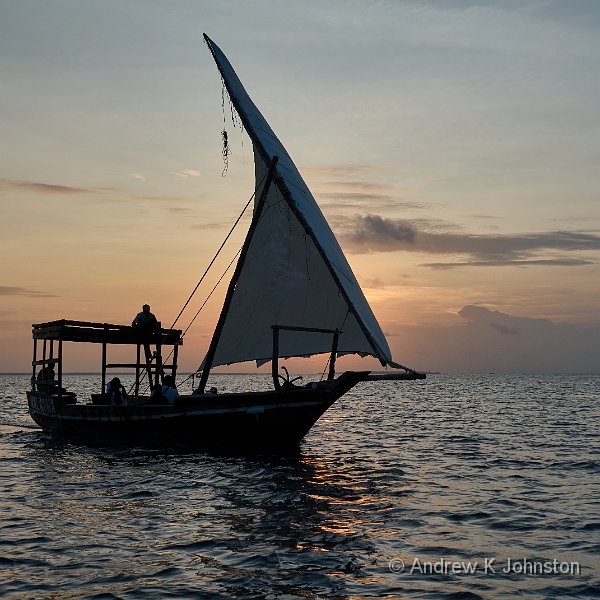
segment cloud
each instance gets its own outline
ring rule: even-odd
[[[166,206],[165,209],[170,212],[179,215],[185,215],[194,214],[194,211],[188,207],[180,206]]]
[[[464,373],[599,373],[598,350],[600,346],[600,325],[599,321],[580,323],[556,322],[549,319],[516,316],[478,305],[466,305],[458,313],[457,323],[444,326],[416,325],[402,328],[398,340],[391,338],[392,346],[398,345],[402,350],[397,353],[406,357],[405,361],[417,368]]]
[[[408,210],[413,209],[419,210],[432,208],[431,204],[396,198],[400,197],[404,198],[409,194],[415,193],[412,188],[395,186],[377,181],[370,181],[363,179],[364,175],[370,174],[376,167],[365,165],[339,165],[333,166],[314,167],[303,170],[318,180],[314,187],[317,191],[316,195],[319,199],[319,205],[324,209],[332,208],[341,209],[376,209],[380,210],[391,209],[397,210],[402,209]]]
[[[593,263],[592,259],[558,256],[538,256],[538,252],[549,252],[600,251],[600,236],[592,233],[572,231],[557,231],[508,235],[478,235],[460,232],[424,230],[428,223],[401,219],[392,220],[378,215],[367,214],[336,221],[342,230],[340,237],[345,248],[350,252],[361,253],[407,251],[438,255],[466,255],[469,259],[462,261],[428,263],[424,266],[447,269],[466,266],[579,266]]]
[[[350,239],[358,247],[364,247],[370,250],[397,246],[402,248],[413,245],[415,241],[416,231],[407,221],[394,221],[375,215],[367,215],[359,219]]]
[[[361,201],[384,200],[389,200],[390,196],[386,194],[361,192],[325,192],[319,194],[319,197],[332,198],[338,199],[343,201],[347,200],[352,201],[360,200]]]
[[[594,261],[585,259],[576,259],[565,258],[561,259],[549,259],[515,260],[510,259],[502,260],[476,261],[455,262],[433,263],[423,263],[422,266],[443,270],[462,267],[485,267],[508,266],[524,267],[527,266],[561,266],[568,267],[594,264]]]
[[[346,211],[351,210],[352,212],[368,210],[392,210],[396,212],[403,210],[417,210],[430,209],[432,205],[427,205],[423,203],[406,201],[401,201],[395,200],[390,196],[370,194],[348,194],[322,193],[318,195],[319,200],[326,198],[330,200],[326,201],[319,201],[319,206],[324,212],[339,211]]]
[[[362,181],[342,180],[336,180],[334,181],[326,181],[321,183],[322,186],[335,189],[343,189],[365,191],[391,191],[395,189],[391,186],[377,182]]]
[[[377,278],[370,278],[365,280],[364,279],[363,286],[364,288],[375,289],[382,289],[386,288],[384,283],[381,279]]]
[[[457,313],[466,321],[466,335],[471,337],[470,347],[480,347],[478,351],[489,358],[495,357],[497,364],[520,364],[522,369],[535,372],[580,371],[590,372],[598,370],[597,351],[600,346],[600,327],[598,323],[577,324],[569,323],[557,323],[547,319],[515,316],[481,306],[467,305]],[[516,370],[514,366],[509,370]]]
[[[13,286],[0,286],[0,296],[25,296],[30,297],[49,298],[53,298],[58,297],[56,295],[29,289],[28,288]]]
[[[395,200],[391,195],[363,192],[322,192],[317,195],[319,199],[319,205],[323,210],[334,209],[338,210],[345,209],[345,210],[352,209],[353,211],[369,209],[384,210],[392,209],[396,211],[401,210],[421,210],[433,208],[429,204],[418,202]],[[321,201],[323,199],[327,200],[325,202]]]
[[[494,323],[490,323],[490,326],[495,329],[499,332],[506,335],[517,335],[521,333],[520,329],[500,324]]]
[[[4,190],[29,191],[38,193],[54,195],[65,195],[87,193],[93,193],[97,190],[92,189],[75,187],[37,182],[18,181],[7,179],[0,179],[0,192]]]
[[[549,323],[549,321],[542,319],[537,319],[516,317],[478,305],[466,305],[457,313],[464,319],[468,321],[475,322],[489,323],[502,333],[506,333],[510,331],[512,335],[520,332],[519,322],[542,322]],[[506,325],[507,320],[513,325],[511,326]]]
[[[309,176],[335,178],[342,178],[362,176],[363,175],[374,171],[375,167],[371,165],[351,164],[345,164],[343,165],[332,165],[310,166],[304,166],[301,168],[301,172]]]
[[[142,181],[146,181],[146,177],[138,173],[134,173],[130,175],[135,179]]]
[[[185,170],[169,173],[171,174],[181,178],[199,177],[202,174],[198,171],[193,169],[183,169]]]
[[[191,229],[198,229],[202,230],[206,229],[217,230],[221,230],[227,227],[231,227],[231,222],[225,221],[220,222],[204,222],[191,225]],[[252,217],[243,216],[241,220],[243,222],[248,220]]]

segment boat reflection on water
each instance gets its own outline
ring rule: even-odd
[[[367,472],[354,462],[338,464],[302,450],[282,456],[263,455],[247,456],[167,450],[96,448],[64,442],[36,433],[24,447],[24,463],[30,466],[31,483],[37,490],[38,513],[29,533],[32,539],[43,530],[44,537],[30,547],[42,561],[52,564],[58,551],[70,567],[56,576],[65,584],[74,577],[90,585],[98,574],[97,556],[110,557],[113,571],[122,558],[124,572],[133,580],[156,577],[158,571],[176,566],[183,587],[197,584],[196,576],[186,571],[192,565],[197,576],[211,579],[209,586],[235,585],[240,577],[252,579],[275,567],[285,589],[286,577],[292,588],[314,589],[314,594],[340,593],[345,584],[329,577],[328,573],[357,573],[377,560],[377,546],[368,539],[368,522],[361,517],[366,514],[372,525],[374,511],[385,511],[390,505],[380,497],[378,486],[367,480]],[[127,587],[124,582],[114,581],[110,592],[120,595]]]

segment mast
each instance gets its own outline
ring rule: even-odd
[[[269,168],[261,194],[253,215],[252,221],[245,240],[233,275],[228,288],[220,315],[206,356],[198,389],[199,393],[203,393],[207,382],[214,358],[221,333],[223,329],[232,300],[236,285],[239,279],[251,241],[261,216],[268,192],[276,172],[276,166],[279,158],[275,155],[270,162]]]

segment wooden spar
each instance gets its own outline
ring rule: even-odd
[[[273,335],[272,366],[272,376],[274,384],[276,390],[279,391],[281,387],[279,383],[278,365],[279,355],[279,330],[295,331],[317,333],[326,333],[333,334],[333,339],[328,376],[327,380],[332,380],[335,375],[335,362],[338,346],[339,336],[342,332],[337,329],[333,330],[320,328],[297,326],[276,325],[272,325]]]
[[[48,340],[44,339],[43,346],[43,351],[42,368],[44,371],[44,373],[46,373],[46,369],[47,349],[47,341]],[[44,375],[44,379],[47,379],[46,375]]]
[[[334,379],[335,375],[335,363],[337,352],[340,332],[337,328],[334,333],[332,348],[330,359],[328,377],[327,379],[330,380]]]
[[[412,370],[404,373],[376,373],[370,374],[365,377],[364,381],[390,381],[417,380],[426,379],[426,374],[418,372]]]
[[[199,393],[203,393],[204,391],[216,352],[217,345],[219,341],[231,303],[236,285],[241,273],[249,247],[260,218],[270,186],[275,176],[276,166],[279,158],[275,155],[270,162],[269,168],[260,198],[256,206],[251,223],[234,272],[228,288],[221,313],[218,321],[206,356],[198,389]]]
[[[156,360],[155,385],[158,386],[161,381],[163,376],[162,351],[161,337],[159,333],[158,340],[156,346]]]
[[[273,336],[272,364],[272,377],[275,389],[278,391],[280,390],[281,386],[279,382],[278,365],[279,353],[279,326],[272,326]]]
[[[107,363],[107,369],[118,368],[130,368],[132,369],[137,367],[144,366],[137,363]],[[162,364],[162,371],[164,372],[165,369],[171,369],[176,365],[170,364]]]
[[[325,263],[342,296],[346,302],[349,310],[354,316],[363,333],[373,349],[374,353],[382,365],[386,367],[385,355],[368,329],[350,299],[345,289],[342,285],[339,276],[314,232],[297,206],[285,182],[281,177],[275,182],[291,210],[312,240]],[[204,38],[212,55],[229,95],[231,101],[235,107],[245,129],[265,163],[269,162],[270,158],[269,154],[254,130],[249,118],[239,104],[237,96],[232,91],[228,80],[218,61],[212,46],[213,42],[205,33]],[[235,72],[230,64],[231,69]]]

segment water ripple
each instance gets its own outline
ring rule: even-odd
[[[3,389],[11,391],[0,407],[0,588],[5,598],[339,598],[427,598],[600,597],[599,560],[600,505],[598,501],[600,377],[536,376],[507,377],[491,376],[471,377],[434,376],[424,382],[367,384],[352,391],[330,410],[307,437],[300,451],[284,456],[245,456],[166,449],[88,447],[52,438],[31,425],[25,401],[28,376],[4,376]],[[483,573],[484,558],[494,558],[501,567],[511,560],[578,562],[580,574]],[[439,560],[480,563],[475,573],[421,572],[414,564],[439,564]],[[83,396],[98,384],[96,376],[67,376],[67,385]],[[218,388],[235,391],[262,377],[219,376]]]

